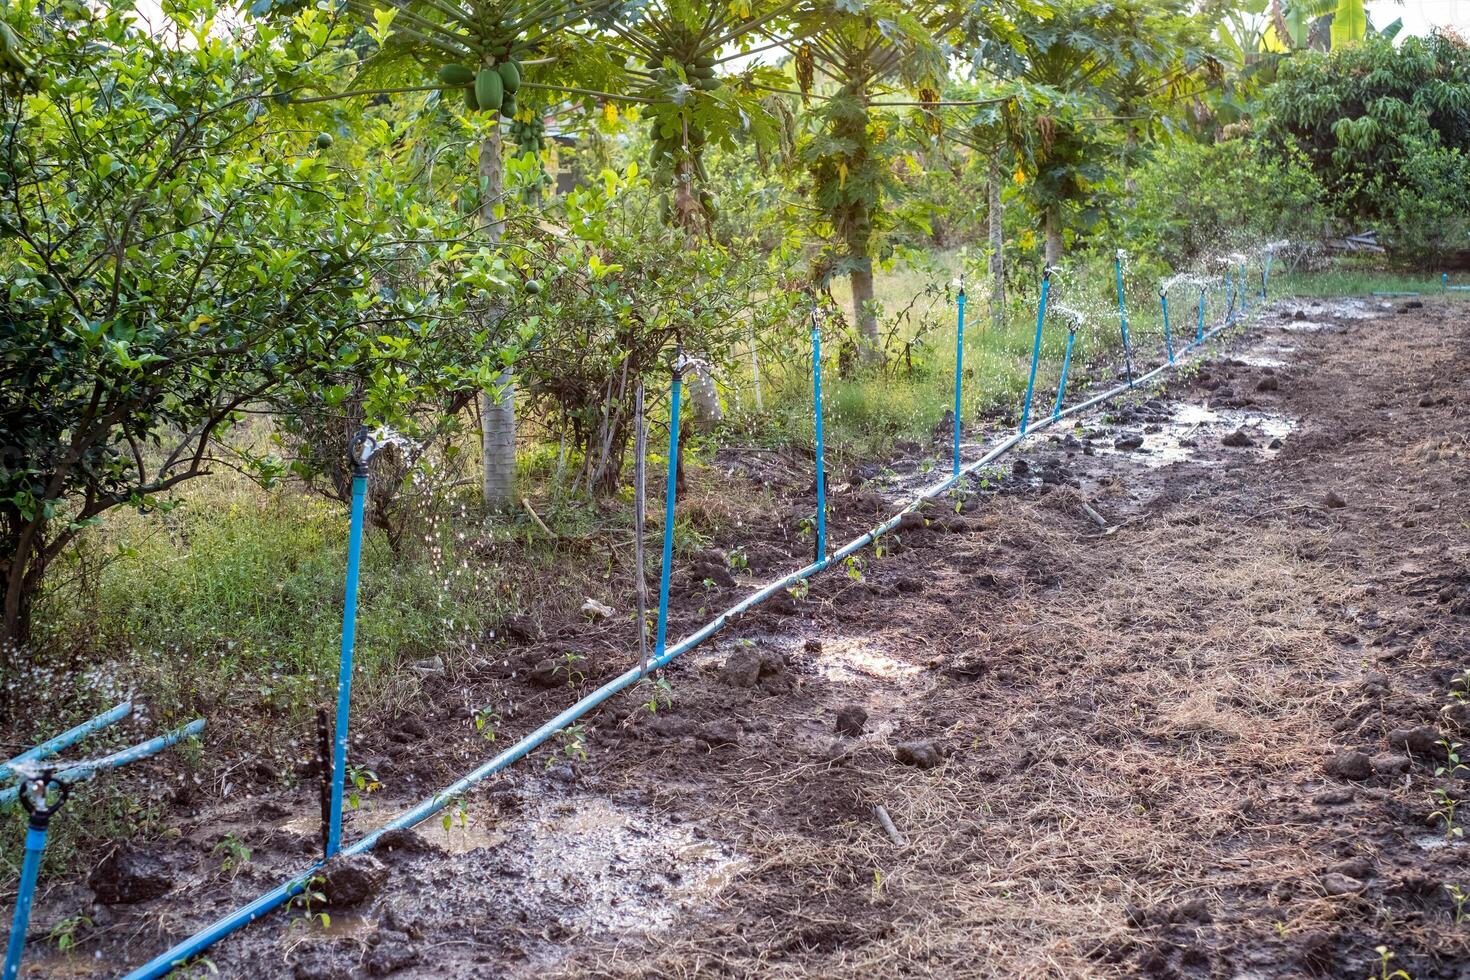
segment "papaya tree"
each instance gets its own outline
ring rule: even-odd
[[[848,276],[856,325],[864,359],[875,363],[882,357],[874,295],[874,261],[882,232],[892,219],[886,204],[902,191],[893,172],[893,162],[908,149],[893,137],[901,122],[893,110],[906,104],[902,96],[884,101],[883,93],[943,78],[947,67],[937,39],[959,19],[954,8],[931,5],[916,8],[885,3],[842,4],[810,14],[794,47],[795,72],[803,95],[817,102],[809,115],[809,131],[797,149],[797,159],[806,173],[811,201],[822,215],[829,243],[815,276],[824,287],[833,277]]]
[[[706,147],[713,141],[734,152],[738,136],[762,148],[774,141],[780,106],[764,91],[783,78],[777,71],[754,62],[731,77],[722,76],[718,67],[747,58],[757,38],[773,36],[789,39],[794,1],[782,0],[762,4],[669,0],[633,10],[611,25],[618,52],[626,54],[633,93],[644,101],[642,113],[651,130],[651,166],[654,183],[667,195],[662,211],[665,221],[690,231],[709,228],[716,216],[715,199],[704,164]]]
[[[1069,221],[1088,229],[1101,218],[1105,199],[1098,191],[1111,175],[1110,162],[1123,171],[1138,154],[1140,132],[1179,107],[1199,75],[1218,76],[1219,63],[1204,39],[1204,26],[1183,0],[1100,2],[1093,0],[1063,0],[1039,11],[1022,8],[1016,15],[1012,34],[1003,40],[983,40],[975,49],[976,70],[997,80],[1023,83],[1039,98],[1024,127],[1032,133],[1025,159],[1027,199],[1044,223],[1046,262],[1059,261]]]

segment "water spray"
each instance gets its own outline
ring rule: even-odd
[[[1077,332],[1084,325],[1085,319],[1083,314],[1061,304],[1056,304],[1055,308],[1058,313],[1069,318],[1069,331],[1060,375],[1057,395],[1052,416],[1053,422],[1060,417],[1064,400],[1069,369]]]
[[[1115,260],[1115,270],[1116,288],[1120,320],[1120,330],[1125,356],[1125,368],[1130,387],[1134,381],[1133,374],[1131,344],[1129,334],[1124,291],[1122,266],[1126,253],[1121,248],[1116,251]]]

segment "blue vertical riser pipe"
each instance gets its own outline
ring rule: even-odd
[[[1246,265],[1242,263],[1239,269],[1237,280],[1238,282],[1238,291],[1241,298],[1241,312],[1245,312],[1248,308],[1248,299],[1249,291],[1247,288]]]
[[[659,604],[657,618],[654,662],[660,662],[666,647],[677,486],[677,464],[679,448],[679,429],[682,392],[682,351],[676,351],[672,377],[668,457]]]
[[[365,427],[354,435],[350,448],[353,473],[347,568],[344,598],[335,729],[334,735],[328,834],[324,857],[331,858],[340,852],[347,749],[349,736],[351,693],[360,562],[369,461],[373,450],[373,440]]]
[[[1049,293],[1052,269],[1048,266],[1044,271],[1039,302],[1032,356],[1027,387],[1019,429],[1020,434],[1024,435],[1028,427],[1030,409],[1033,395]]]
[[[20,788],[20,798],[29,815],[22,869],[3,971],[3,980],[15,980],[19,975],[34,894],[48,833],[49,821],[65,802],[68,791],[67,785],[52,779],[48,771],[42,777],[28,780]],[[55,798],[53,803],[49,798],[54,786]]]
[[[821,383],[821,340],[818,311],[814,308],[811,315],[811,333],[813,376],[814,427],[816,478],[815,563],[820,566],[826,563],[826,501],[823,405]]]
[[[1131,349],[1126,310],[1126,304],[1123,285],[1123,274],[1122,267],[1123,253],[1121,249],[1116,253],[1115,260],[1116,288],[1120,318],[1120,332],[1125,354],[1125,368],[1128,381],[1131,387],[1133,381]]]
[[[1195,344],[1203,343],[1205,328],[1207,286],[1201,285],[1199,294],[1198,307],[1198,323]]]
[[[966,295],[961,281],[957,296],[957,325],[953,422],[953,450],[952,475],[959,476],[961,464],[961,431],[964,346],[964,336]]]
[[[1060,375],[1057,395],[1052,416],[1053,421],[1059,420],[1064,399],[1070,363],[1075,341],[1077,325],[1074,321],[1069,326],[1069,331]]]
[[[1159,293],[1161,305],[1168,363],[1172,365],[1175,361],[1175,357],[1170,322],[1167,295],[1167,291],[1161,286]]]

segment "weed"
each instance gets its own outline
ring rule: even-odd
[[[861,561],[856,555],[851,555],[846,558],[844,562],[847,576],[853,581],[861,583],[864,580]]]
[[[800,579],[786,590],[795,600],[804,600],[808,595],[810,590],[810,585],[808,579]]]
[[[737,548],[726,554],[726,562],[728,567],[733,571],[744,572],[749,569],[749,560],[747,552],[744,548]]]

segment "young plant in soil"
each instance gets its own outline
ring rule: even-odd
[[[214,845],[211,851],[211,855],[220,858],[220,871],[232,878],[251,860],[252,852],[235,834],[230,833]]]
[[[486,741],[492,743],[496,740],[498,726],[502,720],[502,716],[497,712],[489,708],[484,708],[476,711],[474,717],[474,727]]]
[[[586,748],[587,734],[586,726],[580,722],[554,733],[558,744],[546,761],[545,768],[549,770],[562,763],[585,762],[589,756]]]

